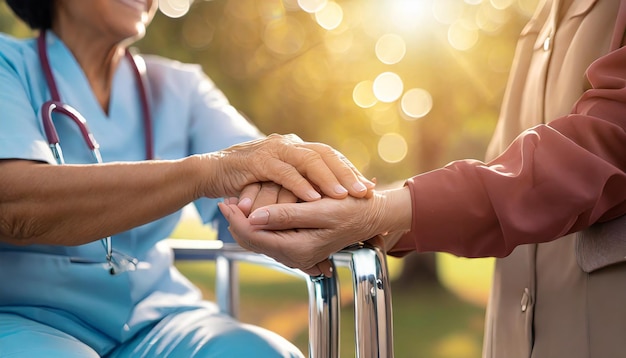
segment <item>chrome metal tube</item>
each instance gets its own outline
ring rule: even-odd
[[[332,277],[309,277],[307,281],[307,285],[309,293],[309,357],[314,358],[339,358],[339,352],[340,301],[339,288],[339,282],[335,273]],[[336,271],[333,264],[333,272]]]
[[[216,280],[216,298],[220,309],[234,317],[238,316],[239,287],[237,271],[238,262],[246,262],[273,268],[306,279],[309,298],[309,358],[339,358],[340,299],[339,284],[336,267],[340,266],[350,268],[354,291],[355,330],[356,358],[393,358],[393,338],[391,292],[386,259],[386,255],[379,248],[366,244],[354,245],[332,255],[330,259],[333,266],[333,276],[329,278],[323,277],[311,277],[299,270],[290,268],[266,256],[247,251],[235,244],[200,243],[194,240],[184,243],[177,240],[168,240],[181,259],[215,259],[217,275]]]
[[[361,243],[360,245],[347,248],[332,256],[336,265],[349,267],[352,273],[354,292],[356,358],[390,358],[394,357],[393,348],[393,334],[391,292],[385,255],[379,248]]]
[[[217,255],[215,259],[216,271],[216,279],[215,286],[216,302],[221,311],[235,318],[239,318],[239,295],[238,272],[238,264],[232,260],[221,255]]]

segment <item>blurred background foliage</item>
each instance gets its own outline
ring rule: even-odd
[[[138,45],[145,53],[157,53],[186,62],[199,63],[235,105],[266,133],[298,133],[304,140],[325,142],[342,151],[369,177],[377,177],[381,183],[394,182],[437,167],[458,158],[482,158],[488,140],[494,127],[518,34],[534,9],[536,0],[392,0],[388,1],[356,0],[331,2],[326,0],[229,0],[195,1],[186,13],[187,0],[160,1],[164,11],[178,18],[157,15],[146,36]]]
[[[135,45],[144,53],[157,54],[185,62],[198,63],[237,108],[265,133],[295,133],[305,140],[324,142],[340,150],[368,177],[376,177],[380,186],[399,185],[408,177],[439,167],[453,160],[465,158],[481,159],[495,125],[518,35],[537,5],[538,0],[160,0],[160,8],[148,30],[147,36]],[[484,307],[489,292],[491,261],[458,259],[448,255],[438,255],[438,259],[428,261],[442,286],[413,286],[400,278],[418,276],[416,267],[406,268],[421,255],[415,255],[401,261],[389,260],[397,279],[393,283],[396,357],[480,357]],[[248,314],[306,348],[306,322],[294,325],[292,315],[281,322],[274,310],[253,311]],[[280,298],[282,308],[291,307],[283,294],[282,280],[272,285],[244,279],[244,286],[253,293],[249,299],[252,307],[263,301],[262,292],[267,292],[268,306]],[[19,37],[32,36],[30,30],[15,18],[2,0],[0,4],[0,31]],[[205,270],[183,265],[184,272],[194,278]],[[351,345],[342,339],[342,356],[350,356]],[[188,224],[182,235],[188,237],[194,224]],[[210,285],[200,284],[210,298]],[[404,276],[399,273],[404,263]],[[342,325],[349,331],[350,323]]]
[[[157,53],[186,62],[200,63],[236,107],[249,117],[264,133],[296,133],[305,140],[324,142],[340,150],[367,176],[376,178],[381,186],[400,185],[406,178],[441,166],[455,159],[468,158],[481,159],[496,123],[499,109],[519,32],[534,11],[538,0],[263,0],[214,0],[210,1],[160,0],[162,13],[155,18],[146,38],[137,45],[146,53]],[[423,272],[434,271],[446,287],[475,303],[485,305],[490,283],[491,260],[461,260],[439,254],[437,260],[428,260],[428,255],[413,255],[405,261],[407,269],[400,277],[404,285],[413,285],[413,281],[423,282]]]

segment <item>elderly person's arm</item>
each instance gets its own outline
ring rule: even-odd
[[[257,209],[247,219],[235,205],[220,204],[220,208],[231,222],[231,230],[240,243],[260,252],[266,253],[291,266],[306,269],[348,244],[390,231],[410,231],[393,243],[392,253],[401,254],[411,251],[442,251],[465,257],[506,256],[516,247],[523,244],[547,242],[589,227],[595,223],[609,221],[626,214],[626,162],[625,158],[626,126],[624,115],[626,108],[626,46],[598,60],[589,68],[588,75],[592,88],[579,99],[571,114],[525,131],[498,157],[487,163],[475,160],[455,161],[444,167],[409,179],[404,189],[375,193],[372,199],[324,200],[313,203],[271,205]]]
[[[231,232],[240,245],[253,251],[266,254],[291,267],[301,269],[308,273],[316,273],[316,264],[325,260],[333,253],[354,243],[372,238],[380,234],[376,243],[387,249],[393,246],[403,233],[411,229],[411,196],[407,187],[383,191],[374,191],[370,199],[350,197],[343,199],[324,198],[314,202],[270,205],[254,210],[248,219],[234,200],[219,204],[220,209],[230,223]],[[327,265],[319,270],[327,274]]]

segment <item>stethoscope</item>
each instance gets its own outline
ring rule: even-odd
[[[88,128],[86,119],[74,108],[67,104],[62,102],[59,93],[49,62],[46,43],[46,31],[41,31],[37,39],[38,53],[40,62],[48,88],[51,94],[51,100],[47,101],[42,105],[41,116],[44,129],[49,145],[58,164],[65,164],[57,132],[52,117],[53,113],[58,112],[65,115],[77,125],[87,146],[98,163],[102,163],[99,145]],[[153,150],[152,121],[144,77],[139,65],[131,53],[127,49],[124,56],[129,60],[137,85],[141,103],[143,118],[145,145],[146,159],[153,159],[154,155]],[[127,271],[134,271],[138,265],[138,260],[113,249],[110,236],[100,240],[105,250],[109,271],[112,275]],[[141,67],[145,72],[145,66]]]

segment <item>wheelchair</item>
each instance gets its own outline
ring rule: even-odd
[[[393,358],[393,344],[391,292],[386,259],[386,255],[378,248],[367,243],[360,243],[346,248],[329,257],[333,268],[333,277],[312,277],[299,270],[290,268],[266,256],[248,251],[231,241],[227,241],[231,235],[222,233],[227,224],[223,222],[218,227],[221,240],[203,240],[167,239],[167,243],[173,248],[176,261],[203,260],[214,260],[216,266],[215,289],[216,301],[221,311],[234,317],[238,317],[239,286],[238,279],[238,263],[243,262],[267,267],[302,278],[306,282],[309,306],[309,333],[308,354],[310,358],[339,358],[340,290],[336,267],[346,267],[350,271],[353,285],[354,309],[355,358]]]

